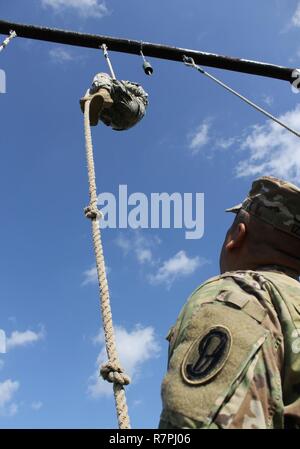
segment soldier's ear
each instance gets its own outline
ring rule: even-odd
[[[239,248],[244,244],[247,232],[245,223],[239,223],[233,228],[230,234],[230,237],[226,245],[226,249],[230,251],[231,250]]]

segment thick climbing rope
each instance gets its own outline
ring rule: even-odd
[[[271,114],[267,111],[256,104],[227,85],[223,82],[206,71],[201,67],[194,62],[193,58],[184,56],[183,61],[185,65],[194,68],[199,72],[214,81],[222,87],[224,88],[258,111],[262,113],[269,118],[290,132],[300,138],[300,133],[287,125],[283,122]]]
[[[93,150],[92,139],[89,115],[90,109],[90,98],[85,102],[84,115],[84,123],[87,165],[88,171],[89,189],[90,201],[89,205],[84,211],[87,218],[91,219],[92,227],[92,232],[96,262],[103,324],[106,347],[108,358],[108,362],[101,367],[100,373],[105,380],[113,383],[113,388],[119,426],[120,429],[130,429],[130,423],[124,386],[130,384],[130,379],[124,372],[120,365],[115,339],[110,302],[109,292],[103,251],[99,221],[102,215],[100,211],[97,207],[97,194]]]

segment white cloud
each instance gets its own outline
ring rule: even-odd
[[[8,412],[7,410],[6,414],[11,417],[17,414],[19,410],[19,405],[16,403],[11,403],[8,408]]]
[[[138,233],[135,235],[134,244],[134,250],[137,261],[141,264],[148,263],[153,263],[153,257],[152,248],[161,242],[158,238],[153,238],[142,236],[142,235]]]
[[[244,140],[242,147],[243,150],[248,151],[248,156],[239,162],[236,169],[236,176],[241,177],[248,176],[271,175],[283,178],[295,183],[299,183],[300,175],[300,139],[274,122],[269,121],[262,125],[257,125],[253,127]],[[294,109],[283,114],[280,119],[294,129],[300,129],[300,105]]]
[[[101,0],[41,0],[43,6],[52,8],[56,12],[63,12],[66,10],[72,10],[77,13],[82,17],[86,18],[91,17],[95,17],[100,18],[108,14],[109,12],[105,3],[105,1]]]
[[[150,249],[141,248],[136,254],[137,258],[138,261],[142,264],[146,262],[151,263],[152,259],[152,253]]]
[[[2,354],[6,353],[6,336],[5,332],[1,329],[0,330],[0,353]]]
[[[142,235],[138,231],[134,231],[134,234],[132,238],[127,238],[120,234],[115,242],[122,250],[125,256],[132,252],[140,265],[147,263],[150,264],[154,264],[155,262],[153,254],[153,249],[162,242],[160,240],[157,236],[153,237],[146,237]]]
[[[223,138],[216,140],[215,145],[216,143],[216,146],[225,150],[231,147],[236,143],[238,142],[238,139],[235,137],[232,137],[228,138]]]
[[[138,325],[131,331],[127,331],[123,326],[116,326],[115,331],[117,348],[120,356],[121,365],[130,377],[132,382],[136,381],[142,365],[149,360],[158,356],[160,351],[160,347],[157,341],[153,327],[143,327]],[[102,345],[102,347],[97,359],[96,365],[97,369],[93,376],[89,380],[88,393],[91,397],[96,398],[102,396],[107,396],[112,394],[112,385],[105,381],[99,377],[99,366],[107,361],[107,357],[104,342],[103,332],[101,332],[93,341]]]
[[[41,409],[43,405],[44,404],[40,401],[34,401],[36,402],[32,402],[31,407],[33,410],[37,411]]]
[[[150,275],[149,278],[150,282],[154,284],[160,284],[165,283],[167,286],[169,288],[175,279],[180,277],[184,277],[193,274],[196,270],[196,269],[205,264],[209,261],[198,256],[194,257],[188,257],[185,251],[181,250],[174,256],[167,260],[163,262],[154,275]]]
[[[137,232],[132,239],[119,235],[115,242],[123,251],[125,256],[132,252],[139,264],[147,264],[148,274],[150,266],[156,273],[147,275],[147,279],[151,285],[160,284],[166,284],[167,288],[170,288],[175,279],[190,275],[198,268],[210,262],[204,258],[197,256],[193,258],[188,257],[185,251],[180,251],[168,260],[167,260],[162,263],[159,259],[154,257],[153,251],[155,247],[161,243],[161,240],[156,236],[152,238],[146,238]]]
[[[116,245],[120,248],[121,248],[125,256],[126,255],[130,252],[130,251],[132,247],[130,240],[121,234],[119,234],[115,241]]]
[[[211,125],[210,120],[206,119],[199,125],[195,132],[189,134],[188,138],[189,142],[189,150],[190,148],[192,154],[198,154],[202,147],[203,147],[208,143],[210,139],[209,132]]]
[[[83,272],[84,279],[81,285],[83,286],[91,284],[96,284],[98,280],[97,274],[97,270],[95,266],[93,266],[93,267]]]
[[[271,106],[273,104],[274,100],[274,98],[272,96],[264,94],[262,97],[263,102],[269,106]]]
[[[45,336],[45,332],[43,328],[41,328],[40,332],[37,333],[33,331],[29,330],[22,332],[17,331],[13,331],[10,337],[7,337],[6,342],[6,350],[8,351],[14,348],[15,347],[21,346],[25,346],[36,342],[44,338]]]
[[[12,416],[16,414],[18,411],[18,406],[16,403],[12,402],[14,396],[20,385],[18,381],[13,381],[10,379],[8,379],[3,382],[0,382],[0,415]]]
[[[293,15],[291,20],[291,24],[296,27],[300,27],[300,2],[299,2]]]
[[[50,57],[53,62],[58,63],[63,63],[71,61],[74,59],[70,52],[65,49],[65,48],[60,47],[56,47],[51,49],[50,48],[49,55]]]
[[[84,271],[83,274],[84,279],[83,280],[81,284],[81,286],[84,286],[92,284],[97,284],[98,282],[98,278],[96,266],[93,266],[89,269]],[[106,274],[108,277],[109,273],[110,275],[111,269],[110,267],[106,265]]]

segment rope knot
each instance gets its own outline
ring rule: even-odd
[[[109,361],[101,366],[100,373],[100,374],[104,380],[106,380],[111,383],[123,385],[127,385],[129,384],[131,380],[129,376],[125,374],[123,369],[118,365],[115,363]]]
[[[95,206],[90,205],[84,208],[84,213],[86,217],[93,220],[94,219],[98,219],[103,218],[103,215],[101,211]]]

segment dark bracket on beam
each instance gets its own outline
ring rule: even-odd
[[[175,61],[182,62],[185,55],[194,59],[195,63],[200,65],[233,71],[268,77],[292,82],[296,79],[291,75],[294,69],[286,67],[265,63],[243,59],[234,58],[215,54],[163,45],[143,42],[143,51],[144,55],[157,58]],[[8,35],[11,30],[16,31],[18,37],[33,39],[67,45],[98,49],[104,42],[110,51],[120,52],[139,55],[141,48],[141,41],[116,38],[107,36],[95,35],[36,26],[21,24],[0,20],[0,34]]]

